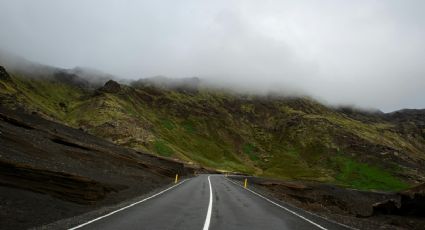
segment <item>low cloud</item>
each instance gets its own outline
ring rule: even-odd
[[[194,0],[182,2],[160,0],[153,3],[146,1],[62,1],[48,0],[40,1],[18,0],[1,2],[2,11],[0,15],[1,41],[0,48],[41,63],[66,68],[78,66],[87,66],[125,78],[135,79],[159,75],[175,78],[197,76],[211,83],[257,92],[277,91],[308,94],[332,104],[352,104],[362,107],[372,107],[388,111],[404,108],[425,108],[425,17],[423,13],[425,6],[424,1],[373,1],[367,0],[344,2],[335,0],[321,1],[234,1],[222,0],[207,2]]]

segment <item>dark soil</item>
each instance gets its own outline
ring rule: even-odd
[[[45,120],[36,115],[30,115],[18,110],[8,110],[0,107],[0,223],[1,229],[25,229],[50,223],[60,219],[67,218],[148,193],[159,187],[172,183],[176,173],[184,177],[193,175],[195,171],[204,170],[200,168],[196,169],[179,162],[124,148],[99,138],[90,135],[80,130],[70,128],[57,123]]]

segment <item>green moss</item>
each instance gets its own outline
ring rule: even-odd
[[[248,155],[251,160],[255,161],[259,160],[258,156],[254,153],[255,145],[250,143],[246,143],[248,144],[244,144],[242,149],[244,153]]]
[[[154,145],[155,152],[160,155],[165,156],[169,156],[173,155],[174,151],[169,147],[165,141],[161,140],[155,140]]]
[[[299,152],[296,150],[298,149],[292,148],[290,149],[287,151],[286,150],[286,154],[287,154],[292,157],[296,158],[300,157]]]
[[[161,122],[162,126],[167,129],[169,130],[173,130],[175,127],[174,123],[171,120],[167,119],[162,119]]]
[[[335,178],[339,183],[355,188],[369,190],[369,189],[386,190],[390,190],[392,191],[405,189],[409,187],[408,184],[395,177],[385,170],[381,168],[363,163],[358,162],[352,159],[345,157],[339,156],[331,159],[331,161],[337,172]]]
[[[189,120],[185,120],[182,124],[183,127],[185,131],[191,134],[195,133],[196,131],[195,125],[193,121]]]

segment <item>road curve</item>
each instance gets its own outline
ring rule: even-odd
[[[199,175],[153,198],[83,226],[77,229],[179,229],[192,230],[244,229],[272,229],[298,229],[302,230],[319,229],[348,229],[340,225],[330,222],[301,210],[296,210],[268,199],[248,190],[220,175]]]

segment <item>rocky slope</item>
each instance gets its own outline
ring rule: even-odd
[[[389,114],[354,110],[349,108],[332,108],[306,97],[283,97],[276,95],[263,96],[242,94],[206,87],[196,78],[179,81],[168,81],[163,78],[137,81],[130,84],[121,84],[109,80],[103,87],[90,82],[77,73],[53,68],[48,71],[37,71],[33,74],[14,68],[12,72],[1,69],[0,98],[1,104],[10,108],[22,107],[47,119],[56,121],[130,148],[222,170],[234,171],[276,178],[323,181],[361,189],[399,190],[424,181],[425,171],[425,135],[424,122],[425,112],[421,110],[404,110]]]

